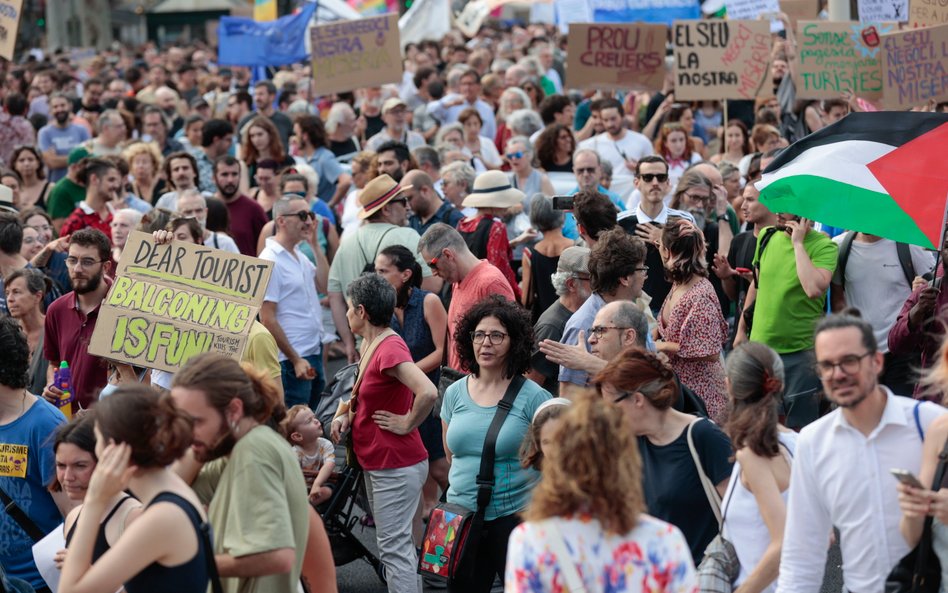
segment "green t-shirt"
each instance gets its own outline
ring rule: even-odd
[[[80,201],[85,200],[86,188],[77,184],[67,177],[64,177],[53,186],[49,193],[47,201],[47,211],[51,218],[56,219],[65,219],[74,211]]]
[[[224,593],[293,593],[297,591],[308,534],[309,518],[307,491],[300,465],[288,442],[267,426],[257,426],[240,439],[229,456],[206,464],[192,487],[204,503],[210,500],[208,516],[214,532],[215,553],[240,557],[289,547],[296,551],[296,561],[290,573],[249,578],[221,578]]]
[[[328,291],[345,294],[345,290],[349,283],[361,275],[367,263],[374,263],[377,253],[387,247],[394,245],[402,245],[414,253],[425,277],[431,277],[431,269],[416,250],[420,237],[418,233],[409,227],[397,227],[388,223],[370,223],[361,226],[357,232],[342,241],[333,259],[328,275]]]
[[[767,232],[767,228],[760,231],[754,261],[756,265],[760,260],[758,293],[756,298],[750,340],[768,345],[779,353],[791,353],[812,349],[814,344],[813,332],[815,325],[825,312],[825,294],[813,300],[807,296],[798,278],[794,250],[790,237],[786,232],[776,231],[760,255],[760,240]],[[834,272],[837,264],[838,246],[827,236],[811,229],[804,240],[804,248],[815,267]]]

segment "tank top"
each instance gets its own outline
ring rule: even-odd
[[[941,581],[939,589],[939,593],[948,593],[948,527],[936,518],[932,523],[932,549],[941,563]],[[948,474],[942,481],[942,488],[948,483]]]
[[[112,509],[106,516],[104,520],[100,523],[96,539],[93,546],[92,563],[94,563],[110,549],[106,534],[106,527],[109,523],[117,511],[125,504],[127,500],[133,500],[133,497],[125,495]],[[70,528],[65,539],[67,549],[68,548],[74,535],[81,510],[80,511],[75,521]]]
[[[725,514],[723,533],[724,537],[733,544],[740,562],[740,573],[735,583],[735,588],[744,582],[760,561],[770,542],[770,534],[762,517],[755,496],[740,482],[740,464],[735,461],[728,488],[722,503]],[[780,432],[777,440],[789,451],[791,459],[795,453],[797,434]],[[762,591],[765,593],[772,593],[776,588],[776,581]],[[780,493],[786,504],[789,490]]]
[[[418,362],[436,350],[430,328],[424,317],[424,299],[429,292],[418,288],[413,288],[405,308],[403,318],[403,323],[399,323],[397,316],[392,315],[391,328],[402,337],[408,347],[413,361]],[[426,374],[434,385],[438,385],[440,374],[440,367]]]
[[[532,320],[535,325],[539,318],[558,298],[551,279],[553,274],[557,271],[559,256],[549,257],[533,249],[530,253],[530,262],[531,274],[530,289],[533,293],[531,309]]]
[[[171,492],[162,492],[149,503],[149,507],[160,502],[169,502],[184,510],[191,522],[198,540],[198,551],[193,558],[182,564],[170,567],[154,562],[124,584],[127,593],[206,593],[209,581],[208,563],[213,561],[213,550],[210,546],[211,539],[210,526],[204,522],[199,513],[190,502],[178,495]]]

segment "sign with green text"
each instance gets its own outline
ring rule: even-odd
[[[882,96],[883,89],[881,35],[895,30],[895,25],[851,22],[800,21],[797,26],[797,37],[798,55],[795,84],[798,99],[838,99],[847,91],[865,99],[876,100]]]

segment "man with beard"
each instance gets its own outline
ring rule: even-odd
[[[400,182],[404,176],[412,167],[411,154],[407,145],[401,142],[395,141],[388,141],[379,146],[377,152],[378,174],[384,174],[388,175],[397,182]]]
[[[196,160],[199,180],[198,184],[201,191],[210,192],[215,191],[215,167],[217,159],[227,155],[233,141],[234,128],[229,122],[218,119],[212,119],[205,122],[202,137],[202,148],[192,153]]]
[[[215,196],[223,201],[228,209],[231,234],[241,253],[250,256],[256,256],[258,238],[268,219],[263,209],[257,202],[246,196],[239,194],[240,164],[238,160],[233,157],[224,155],[216,160],[213,167],[214,182],[218,189]]]
[[[170,393],[174,404],[193,419],[192,460],[186,458],[177,464],[176,470],[192,487],[208,508],[208,519],[214,530],[215,559],[224,592],[290,593],[297,591],[308,536],[309,507],[305,482],[296,456],[283,438],[267,424],[280,422],[285,415],[282,399],[264,373],[240,365],[237,361],[209,352],[191,358],[175,376]]]
[[[111,239],[111,224],[114,207],[113,201],[119,200],[122,187],[122,178],[118,169],[115,164],[105,159],[91,158],[84,162],[82,171],[79,176],[79,182],[87,187],[85,200],[81,201],[67,219],[60,230],[61,236],[65,236],[86,228],[94,228],[100,230],[107,238]]]
[[[59,369],[61,361],[68,362],[72,377],[71,392],[74,399],[72,406],[74,411],[91,406],[96,400],[99,390],[106,385],[108,377],[108,361],[89,354],[88,349],[98,316],[99,308],[111,285],[108,275],[112,265],[110,240],[105,234],[93,227],[72,232],[66,262],[70,280],[74,290],[59,298],[50,305],[46,313],[43,349],[45,359],[50,362],[47,375],[49,383],[42,396],[55,405],[62,393],[52,382],[55,371]]]
[[[838,408],[800,431],[791,471],[789,495],[777,593],[809,593],[820,590],[823,577],[830,526],[836,526],[839,530],[845,591],[884,591],[887,574],[910,549],[899,530],[901,514],[895,480],[888,475],[891,468],[900,468],[918,475],[922,456],[922,441],[931,422],[945,410],[934,404],[897,396],[877,381],[885,360],[878,350],[872,326],[860,318],[844,314],[827,317],[815,329],[816,369],[827,397]]]
[[[211,247],[233,253],[240,253],[239,249],[231,237],[223,233],[206,230],[206,224],[208,211],[206,198],[196,189],[192,188],[180,191],[177,203],[177,212],[182,216],[188,218],[194,218],[200,225],[203,231],[203,242],[205,246]]]
[[[57,93],[50,98],[50,109],[53,120],[40,129],[38,136],[38,147],[42,153],[44,162],[48,170],[48,179],[52,182],[56,182],[65,177],[67,170],[67,158],[72,150],[91,138],[89,130],[82,126],[72,122],[72,102],[64,95]]]
[[[653,153],[653,146],[644,135],[625,128],[625,113],[622,105],[617,99],[606,99],[600,105],[600,119],[605,129],[603,133],[592,137],[580,143],[579,147],[595,150],[603,160],[612,162],[614,174],[611,189],[623,199],[627,198],[634,188],[634,176],[638,160]]]
[[[184,191],[197,188],[199,180],[197,160],[193,154],[185,151],[170,154],[164,161],[163,170],[165,179],[167,179],[172,190],[161,195],[157,201],[155,207],[179,212],[178,199]],[[203,193],[211,195],[208,191]],[[213,180],[213,173],[211,179]]]

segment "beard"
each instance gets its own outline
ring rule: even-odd
[[[231,198],[237,194],[239,188],[238,184],[233,184],[229,185],[223,185],[218,187],[219,191],[223,197],[227,199]]]
[[[62,112],[57,112],[54,116],[55,120],[59,125],[63,125],[68,122],[71,114],[67,110]]]
[[[85,280],[81,279],[71,279],[73,284],[74,290],[77,294],[87,294],[93,292],[98,289],[101,284],[103,275],[101,271],[97,274],[92,276]]]
[[[392,172],[390,176],[396,183],[400,183],[405,173],[399,168]]]
[[[237,440],[232,431],[221,414],[221,431],[210,445],[206,445],[202,452],[194,451],[197,460],[204,463],[229,455],[236,444]]]

